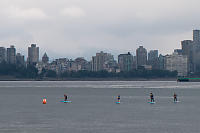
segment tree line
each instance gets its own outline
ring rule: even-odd
[[[82,71],[75,72],[71,71],[67,71],[62,74],[61,73],[61,77],[70,78],[170,78],[177,77],[177,71],[169,72],[171,71],[163,70],[134,70],[127,72],[121,72],[117,73],[104,71],[99,71],[95,72],[82,70]]]
[[[29,78],[34,79],[53,78],[170,78],[177,77],[177,71],[173,71],[161,70],[146,70],[144,69],[134,70],[127,72],[126,71],[117,73],[104,71],[99,71],[95,72],[91,71],[83,70],[75,72],[76,71],[67,71],[63,73],[58,75],[55,71],[42,69],[42,71],[39,75],[38,72],[38,71],[35,66],[31,65],[23,66],[19,66],[12,64],[7,64],[6,62],[2,62],[1,64],[0,62],[0,76],[12,76],[16,78]]]

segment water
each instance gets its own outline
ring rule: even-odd
[[[101,81],[67,82],[52,82],[0,82],[0,133],[59,133],[63,132],[78,133],[158,133],[196,133],[200,132],[200,83],[186,83],[150,81],[121,81],[123,82],[115,81],[110,82]],[[147,104],[150,92],[154,93],[156,104]],[[69,99],[73,102],[68,104],[59,102],[59,101],[63,100],[64,93],[69,94]],[[178,99],[182,102],[178,103],[173,103],[173,99],[172,97],[174,92],[178,93]],[[117,94],[121,94],[121,104],[115,104]],[[47,97],[47,104],[43,106],[42,101],[43,96]]]

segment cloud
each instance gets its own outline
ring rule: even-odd
[[[42,19],[47,18],[47,16],[41,9],[37,8],[33,8],[25,9],[13,6],[11,6],[11,7],[7,9],[7,14],[8,12],[9,17],[13,18],[28,19],[34,20],[35,19]]]
[[[85,13],[81,8],[77,7],[67,7],[69,8],[64,8],[61,12],[61,14],[65,16],[69,16],[74,18],[78,18],[82,17],[86,15]]]
[[[60,0],[56,1],[42,0],[4,0],[0,2],[0,15],[1,19],[0,24],[0,44],[6,46],[12,44],[16,45],[16,48],[26,52],[22,54],[27,54],[27,48],[31,43],[37,43],[41,51],[45,51],[53,55],[47,54],[51,57],[68,57],[87,56],[90,60],[92,55],[102,50],[106,52],[116,53],[114,57],[117,57],[117,53],[125,53],[129,51],[133,53],[139,45],[142,45],[149,50],[153,49],[157,49],[164,54],[172,53],[174,48],[180,48],[180,41],[186,39],[192,39],[192,29],[200,29],[200,20],[199,15],[200,9],[199,7],[200,1],[198,0],[122,0]]]

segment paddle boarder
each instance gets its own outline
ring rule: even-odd
[[[64,96],[64,101],[67,101],[68,97],[65,93]]]
[[[120,95],[118,95],[117,98],[118,101],[120,101]]]
[[[177,102],[177,94],[175,92],[173,96],[174,98],[174,102]]]
[[[152,92],[150,94],[150,98],[151,102],[154,102],[154,96]]]

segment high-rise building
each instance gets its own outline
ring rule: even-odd
[[[152,69],[159,69],[158,56],[158,50],[151,50],[148,54],[148,65],[151,65],[152,67]]]
[[[49,62],[49,58],[46,53],[46,51],[42,58],[42,62],[44,63],[48,63]]]
[[[199,72],[200,72],[200,30],[193,30],[193,41],[192,50],[192,54],[191,58],[192,56],[192,61],[191,61],[193,66],[191,67],[193,68],[192,71],[196,73]]]
[[[167,55],[165,58],[165,69],[171,71],[176,71],[178,72],[178,76],[187,76],[188,74],[188,60],[187,56],[183,55],[179,55],[178,53],[174,53],[171,55]]]
[[[150,50],[148,54],[148,60],[154,60],[158,58],[158,50]]]
[[[200,30],[193,30],[193,40],[195,43],[200,42]]]
[[[133,57],[130,53],[129,51],[127,54],[120,54],[118,57],[118,63],[120,71],[129,71],[133,70]]]
[[[136,50],[137,64],[137,69],[139,66],[143,66],[147,64],[147,51],[144,47],[143,49],[143,46],[138,46],[140,47]]]
[[[6,48],[2,47],[0,47],[0,63],[4,61],[6,61]]]
[[[28,64],[30,64],[35,65],[39,60],[39,47],[36,47],[36,44],[31,44],[31,47],[28,47],[28,56],[27,60]]]
[[[14,46],[12,44],[9,49],[8,47],[7,50],[7,63],[10,64],[15,64],[16,62],[16,50]]]
[[[182,54],[185,55],[189,56],[191,52],[192,44],[192,40],[183,40],[182,42],[181,40]]]
[[[113,62],[114,60],[114,59],[113,55],[112,55],[108,53],[104,53],[102,50],[100,53],[96,53],[96,56],[93,56],[92,59],[92,71],[97,71],[106,70],[106,65],[104,65],[110,62]]]
[[[193,72],[198,73],[200,72],[200,45],[195,44],[193,45],[192,54],[192,60],[193,68]]]
[[[200,57],[199,59],[200,55],[200,30],[193,30],[193,40],[185,40],[181,42],[182,50],[182,54],[187,56],[188,60],[188,69],[189,73],[193,73],[200,72]]]
[[[185,40],[181,42],[182,50],[182,55],[183,55],[187,56],[188,60],[188,71],[189,73],[193,73],[200,72],[200,57],[199,59],[200,55],[200,30],[193,30],[193,40]]]
[[[133,56],[133,69],[137,69],[137,57],[135,56]]]
[[[193,41],[191,40],[183,40],[182,42],[181,40],[182,54],[183,55],[187,56],[188,60],[188,72],[193,72],[194,70],[193,55]]]
[[[161,53],[158,58],[158,63],[159,61],[158,65],[159,63],[159,68],[160,70],[164,70],[165,68],[165,55],[164,57]]]
[[[19,66],[24,66],[25,64],[24,56],[19,53],[17,53],[16,58],[16,64]]]

